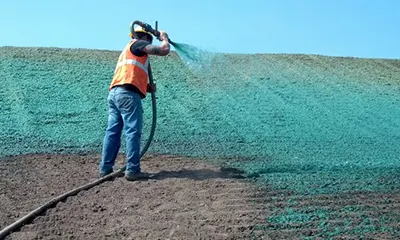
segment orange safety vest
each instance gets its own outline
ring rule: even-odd
[[[137,40],[133,40],[129,42],[120,55],[117,63],[112,81],[109,89],[111,90],[114,86],[129,84],[134,85],[142,94],[142,99],[146,96],[147,91],[148,77],[148,55],[146,54],[145,56],[139,57],[131,53],[130,49],[132,45]]]

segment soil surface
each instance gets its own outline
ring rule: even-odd
[[[181,158],[169,156],[149,156],[142,159],[143,171],[154,173],[154,177],[150,180],[129,182],[123,178],[116,178],[70,197],[45,212],[17,231],[10,234],[6,239],[242,239],[261,238],[262,232],[257,232],[254,226],[265,224],[266,211],[254,202],[262,198],[260,191],[237,173],[223,170],[201,160]],[[2,229],[48,201],[70,190],[96,180],[99,156],[93,155],[25,155],[5,158],[0,160],[0,225]],[[123,156],[119,156],[117,167],[123,164]]]
[[[129,182],[123,178],[116,178],[70,197],[59,203],[11,234],[6,239],[183,239],[383,239],[399,239],[400,225],[396,219],[400,219],[400,193],[356,192],[325,195],[302,196],[290,191],[275,191],[268,186],[258,187],[233,169],[220,168],[215,165],[202,160],[171,156],[149,155],[142,160],[143,171],[152,173],[153,177],[149,180]],[[66,192],[96,180],[99,155],[21,155],[0,159],[0,229],[4,228],[48,201]],[[123,156],[118,156],[117,167],[121,167],[124,162]]]

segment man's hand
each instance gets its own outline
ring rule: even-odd
[[[168,41],[168,34],[166,32],[162,31],[160,31],[160,40],[163,41]]]
[[[151,83],[147,84],[147,92],[151,93],[152,92],[156,92],[156,84],[149,84]]]

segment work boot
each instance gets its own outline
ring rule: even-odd
[[[126,172],[125,175],[125,179],[129,181],[131,181],[142,180],[151,178],[151,175],[147,173],[141,172],[134,173],[128,172]]]

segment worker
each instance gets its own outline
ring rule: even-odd
[[[141,100],[146,97],[146,93],[156,91],[156,86],[148,84],[148,70],[149,62],[148,55],[167,56],[170,51],[170,47],[167,33],[161,30],[159,38],[161,45],[153,45],[153,36],[143,28],[139,26],[134,29],[135,34],[130,34],[132,39],[126,46],[120,55],[117,63],[112,81],[109,88],[108,101],[108,125],[105,132],[101,160],[99,168],[99,176],[103,177],[113,172],[115,161],[121,145],[121,135],[123,128],[126,138],[126,162],[125,179],[132,181],[149,177],[149,174],[142,172],[140,162],[140,147],[142,131],[143,112]]]

